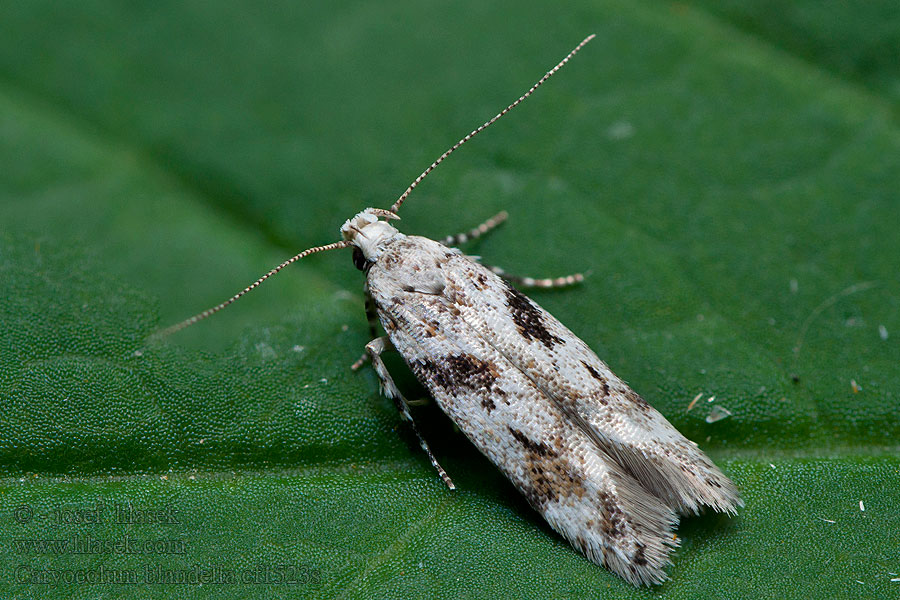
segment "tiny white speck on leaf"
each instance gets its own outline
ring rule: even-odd
[[[860,499],[859,504],[860,511],[865,512],[866,509],[865,508],[864,502],[861,500]]]
[[[880,338],[883,340],[887,340],[889,336],[888,332],[886,328],[883,324],[880,324],[878,328]]]
[[[705,420],[706,422],[711,424],[727,418],[733,414],[730,411],[720,405],[717,405],[712,408],[710,412],[707,416]]]
[[[614,123],[607,129],[607,136],[613,140],[621,140],[629,138],[634,135],[635,129],[633,125],[626,121],[622,120]]]

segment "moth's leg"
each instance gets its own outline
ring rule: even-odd
[[[502,268],[498,267],[485,265],[484,266],[499,276],[524,288],[536,287],[541,288],[549,288],[570,286],[583,281],[584,275],[579,273],[553,278],[537,279],[529,277],[520,277],[511,275],[505,272]]]
[[[374,339],[366,345],[366,351],[381,382],[383,393],[392,400],[404,420],[408,421],[419,441],[420,445],[427,455],[441,478],[450,490],[454,490],[455,486],[451,479],[437,461],[425,440],[417,428],[409,411],[407,402],[400,392],[386,368],[380,355],[385,351],[394,348],[386,335]]]
[[[561,277],[539,279],[528,277],[520,277],[508,274],[502,268],[484,265],[491,271],[507,280],[525,288],[535,287],[544,288],[563,287],[582,282],[584,278],[583,274],[577,273]],[[446,246],[455,246],[480,237],[489,232],[504,222],[508,216],[507,211],[503,211],[468,232],[461,233],[445,238],[439,241]],[[470,257],[476,260],[480,257]]]
[[[374,301],[370,294],[366,293],[365,302],[365,310],[370,332],[370,338],[374,339],[378,337],[376,328],[377,316]],[[360,358],[351,365],[351,370],[356,371],[361,367],[369,360],[369,356],[368,352],[364,352]]]
[[[508,215],[507,211],[502,211],[470,231],[446,237],[439,241],[446,246],[456,246],[478,238],[492,230],[501,224],[507,219]]]

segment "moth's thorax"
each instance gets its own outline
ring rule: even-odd
[[[360,249],[367,260],[377,261],[385,246],[397,239],[405,237],[402,233],[384,221],[380,221],[374,209],[368,208],[347,220],[341,228],[341,232],[343,239]]]

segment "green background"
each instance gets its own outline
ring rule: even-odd
[[[0,438],[0,586],[15,597],[433,597],[892,598],[900,592],[900,461],[897,456],[900,341],[900,206],[900,18],[893,0],[847,6],[837,2],[695,2],[321,3],[159,2],[142,6],[88,1],[5,3],[0,8]],[[531,293],[734,478],[748,504],[735,519],[712,514],[683,521],[667,584],[638,591],[572,550],[433,405],[415,408],[413,414],[460,490],[445,489],[369,370],[349,371],[367,341],[360,277],[345,250],[306,258],[227,311],[154,346],[145,342],[151,332],[219,302],[297,250],[337,240],[340,223],[366,206],[386,207],[446,147],[515,98],[589,32],[599,37],[526,103],[457,153],[416,190],[402,211],[404,232],[436,237],[467,228],[505,208],[512,216],[497,233],[464,248],[512,272],[536,276],[589,272],[580,287]],[[287,564],[303,577],[294,584],[113,585],[17,583],[36,570],[142,569],[145,565],[176,570],[200,565],[238,572]],[[73,538],[182,540],[183,554],[81,554],[25,548],[20,540]],[[175,523],[112,523],[111,510],[127,506],[176,512]],[[425,394],[396,356],[388,363],[410,398]],[[732,415],[711,425],[704,420],[716,404]],[[73,522],[101,506],[102,523]]]

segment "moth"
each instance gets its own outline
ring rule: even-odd
[[[340,241],[306,250],[289,259],[228,300],[160,333],[167,336],[224,308],[285,267],[315,252],[351,247],[353,264],[365,274],[366,310],[373,337],[354,369],[370,360],[384,390],[413,430],[436,471],[450,489],[456,488],[413,423],[409,407],[382,361],[383,352],[395,349],[438,404],[473,444],[502,471],[548,523],[586,557],[637,586],[664,582],[670,553],[679,543],[673,532],[680,515],[697,513],[705,507],[733,514],[742,503],[736,487],[700,450],[608,368],[587,345],[559,321],[511,285],[502,270],[485,266],[451,246],[486,233],[505,219],[505,212],[470,232],[438,241],[402,233],[390,223],[414,188],[447,156],[523,101],[593,38],[587,37],[515,102],[452,146],[416,178],[390,209],[367,208],[342,224]],[[551,280],[513,279],[523,286],[565,285],[582,280],[580,274]],[[375,320],[387,334],[377,338]]]

